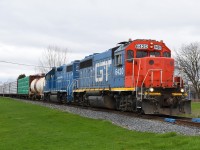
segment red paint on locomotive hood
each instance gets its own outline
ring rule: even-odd
[[[126,60],[125,65],[125,87],[141,87],[141,86],[149,88],[150,87],[159,87],[168,88],[173,87],[174,62],[174,58],[170,58],[171,56],[171,52],[169,48],[161,41],[160,42],[153,40],[135,40],[128,45],[125,50],[126,52],[125,56]],[[128,51],[133,51],[133,55],[134,59],[130,60],[130,56],[128,56]],[[140,52],[145,52],[143,53],[147,56],[139,56]]]

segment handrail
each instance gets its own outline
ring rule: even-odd
[[[138,72],[137,82],[136,86],[135,90],[136,88],[136,98],[138,98],[137,94],[138,96],[137,92],[138,94],[137,86],[138,88],[139,75],[141,64],[141,59],[138,60],[140,60]]]
[[[78,82],[79,81],[75,79],[74,78],[70,84],[68,84],[67,89],[67,95],[69,95],[70,88],[74,86],[76,82],[77,84]]]
[[[135,67],[134,62],[134,58],[133,60],[133,68],[132,66],[133,71],[132,75],[133,87],[135,87],[135,82],[134,75],[135,71],[133,70],[135,69],[134,65]]]

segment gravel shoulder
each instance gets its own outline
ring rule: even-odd
[[[100,119],[107,120],[113,123],[114,124],[127,129],[142,132],[160,133],[175,132],[182,135],[199,136],[200,134],[200,129],[195,127],[188,127],[159,121],[153,120],[144,119],[126,116],[127,115],[116,114],[109,112],[103,112],[86,109],[85,109],[74,107],[63,105],[58,105],[50,103],[45,103],[38,101],[33,101],[14,99],[16,100],[25,102],[35,104],[53,109],[62,110],[60,111],[76,114],[85,117],[95,119]]]

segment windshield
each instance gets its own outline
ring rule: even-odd
[[[146,51],[137,51],[136,57],[139,58],[145,57],[149,55],[148,54]]]
[[[155,52],[157,51],[153,52],[150,52],[150,57],[160,57],[160,52]]]

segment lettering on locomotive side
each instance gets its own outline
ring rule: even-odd
[[[57,82],[62,82],[63,78],[63,76],[59,76],[58,78],[57,76]]]
[[[111,60],[107,60],[107,61],[100,62],[95,64],[95,82],[102,82],[104,77],[104,73],[106,76],[106,81],[108,81],[108,67],[112,64]],[[101,66],[101,69],[98,70],[98,68],[100,68]],[[104,72],[105,69],[105,74]]]
[[[60,79],[63,79],[63,76],[61,76],[57,77],[58,81]]]

